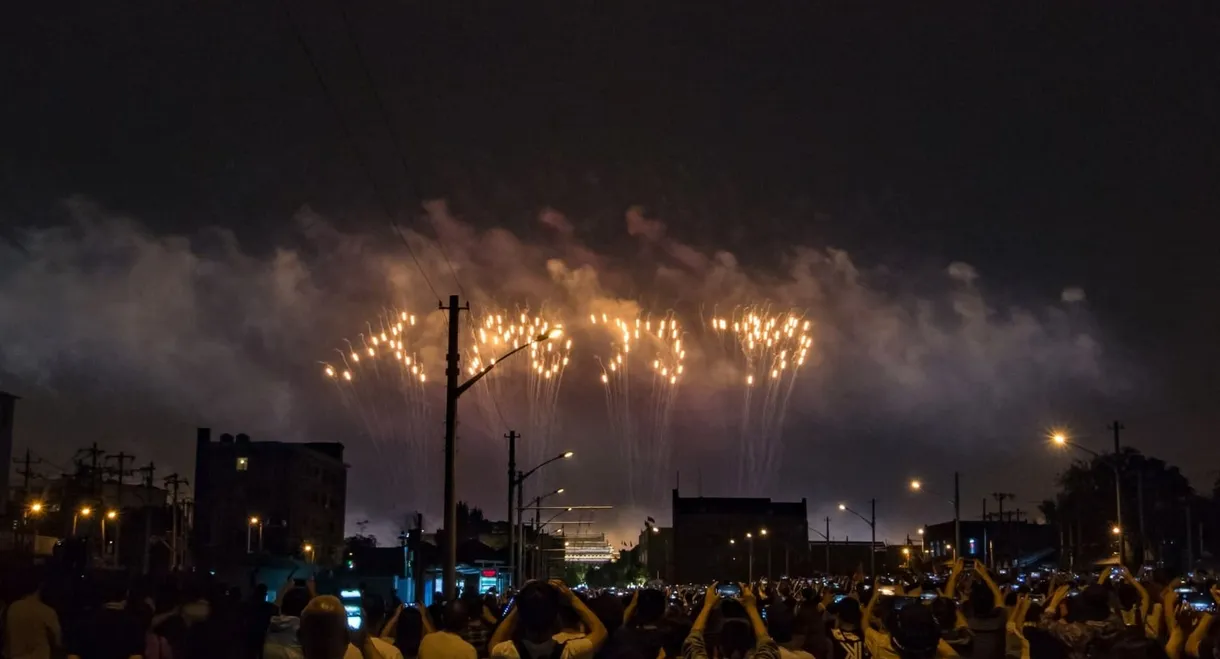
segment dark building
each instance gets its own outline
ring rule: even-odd
[[[638,540],[638,546],[642,552],[641,561],[645,568],[646,575],[649,580],[659,579],[667,583],[674,583],[673,545],[674,531],[672,527],[667,528],[649,524],[640,533]]]
[[[0,391],[0,458],[4,467],[0,471],[0,515],[6,514],[9,498],[9,477],[13,439],[13,432],[15,412],[17,397],[4,391]],[[24,505],[26,502],[18,502],[18,506]]]
[[[673,580],[677,583],[707,583],[726,580],[745,581],[750,575],[778,577],[786,573],[805,574],[810,572],[806,501],[774,502],[767,498],[681,498],[676,488],[672,495],[673,530],[672,547]]]
[[[201,428],[197,431],[194,524],[192,545],[197,566],[217,566],[243,561],[249,550],[283,556],[297,556],[324,566],[336,564],[343,550],[346,488],[346,467],[343,461],[343,444],[330,442],[292,443],[271,441],[253,442],[245,435],[221,435],[218,441],[212,441],[209,428]]]
[[[993,521],[961,520],[961,548],[953,548],[955,533],[954,521],[949,521],[927,526],[923,535],[923,555],[925,560],[951,560],[956,555],[965,558],[976,558],[993,567],[1009,567],[1019,560],[1022,565],[1029,565],[1054,559],[1058,540],[1053,526],[1022,521]]]

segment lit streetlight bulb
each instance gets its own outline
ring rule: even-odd
[[[917,491],[921,489],[922,485],[921,481],[917,480],[912,480],[910,483],[910,489]]]

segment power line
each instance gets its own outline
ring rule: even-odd
[[[394,127],[382,98],[352,27],[346,9],[347,2],[338,0],[339,8],[349,41],[351,41],[366,82],[370,89],[382,120],[391,138],[391,144],[403,169],[406,180],[410,180],[411,170],[407,163],[398,134]],[[437,245],[454,279],[460,294],[465,297],[469,297],[464,290],[451,260],[448,255],[438,227],[430,215],[429,219],[437,236]]]
[[[380,186],[372,174],[372,170],[361,151],[348,124],[345,119],[339,106],[324,78],[313,54],[292,16],[287,0],[283,0],[282,6],[287,20],[299,45],[304,53],[317,82],[352,148],[356,159],[379,201],[392,229],[406,247],[412,259],[428,287],[439,302],[441,298],[428,277],[413,248],[394,222],[394,216],[387,198]]]

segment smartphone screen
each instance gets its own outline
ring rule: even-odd
[[[717,595],[723,598],[738,598],[741,594],[741,590],[740,586],[734,583],[725,583],[717,585],[716,590]]]
[[[833,599],[833,603],[838,603],[840,602],[848,596],[845,594],[836,594]]]

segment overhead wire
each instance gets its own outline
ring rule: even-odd
[[[406,248],[425,283],[439,303],[443,301],[427,275],[415,251],[394,221],[394,215],[387,197],[373,175],[371,167],[364,156],[329,86],[325,81],[314,55],[292,15],[287,0],[283,0],[282,6],[287,20],[299,45],[304,53],[316,80],[352,148],[358,163],[369,182],[390,224],[391,228],[400,239]]]
[[[408,181],[411,175],[411,169],[407,163],[398,133],[393,124],[375,80],[372,75],[363,51],[355,34],[346,9],[347,3],[343,0],[337,0],[347,35],[353,46],[366,83],[369,87],[382,120],[391,138],[391,144]],[[435,220],[429,214],[429,219],[437,236],[437,246],[450,271],[460,293],[468,298],[446,249],[443,238]]]

